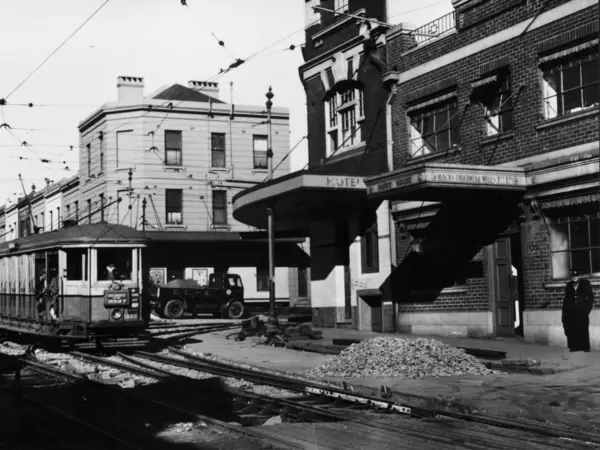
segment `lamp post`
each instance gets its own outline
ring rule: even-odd
[[[273,209],[270,205],[267,209],[268,241],[268,251],[269,257],[268,261],[269,281],[269,304],[270,306],[268,324],[274,326],[278,324],[277,317],[275,311],[275,290],[274,267],[274,213]],[[268,135],[267,140],[267,155],[268,181],[273,180],[273,169],[272,132],[271,108],[273,104],[271,100],[274,96],[271,86],[265,96],[266,98]]]

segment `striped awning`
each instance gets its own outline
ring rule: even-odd
[[[457,96],[456,92],[452,92],[429,100],[418,104],[413,105],[407,108],[407,112],[411,112],[417,110],[425,108],[432,105],[440,103],[446,100]]]
[[[592,194],[582,195],[567,198],[557,199],[551,200],[541,201],[542,207],[545,209],[550,209],[567,207],[572,206],[576,206],[589,203],[600,202],[600,195],[597,193]],[[600,203],[599,204],[600,209]]]
[[[570,48],[539,58],[539,63],[541,64],[559,59],[569,55],[574,54],[593,47],[598,46],[599,42],[598,38],[592,40]]]

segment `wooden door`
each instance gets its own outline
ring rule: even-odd
[[[497,336],[514,336],[515,332],[514,327],[514,301],[511,294],[511,252],[510,237],[502,237],[495,242],[494,247],[494,262],[495,294],[494,318],[495,322]]]

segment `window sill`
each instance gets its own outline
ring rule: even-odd
[[[514,138],[515,134],[514,132],[504,132],[506,133],[502,133],[491,136],[489,136],[481,140],[480,145],[483,145],[494,144],[497,142]]]
[[[166,224],[165,227],[168,231],[169,229],[176,230],[185,230],[187,229],[187,225],[179,224]]]
[[[545,289],[560,288],[564,288],[566,285],[570,280],[558,281],[560,280],[553,280],[544,283],[543,286]],[[590,283],[593,286],[600,286],[600,278],[586,278]]]
[[[459,145],[447,151],[442,151],[422,156],[414,157],[409,156],[410,160],[406,162],[406,166],[415,165],[423,162],[437,159],[441,159],[455,154],[460,153],[461,149]]]
[[[251,173],[265,174],[268,173],[268,169],[261,169],[253,168],[255,169],[251,169]]]
[[[225,167],[211,167],[209,170],[209,172],[229,172],[229,169]]]
[[[213,224],[212,226],[211,224],[211,229],[215,231],[230,231],[231,229],[231,225],[221,224],[223,225],[217,225]]]
[[[558,117],[550,119],[547,119],[542,123],[536,126],[536,130],[542,130],[554,126],[566,123],[588,117],[594,116],[599,114],[600,108],[591,108],[591,109]]]
[[[379,274],[379,269],[362,269],[361,271],[361,275],[368,275],[375,274]]]
[[[178,172],[181,171],[186,171],[186,168],[182,165],[166,165],[166,164],[163,166],[164,170],[170,170]]]
[[[439,291],[439,295],[449,294],[466,293],[468,292],[468,286],[464,285],[456,286],[448,287],[444,288]],[[426,295],[438,292],[438,289],[419,289],[421,290],[416,290],[411,293],[410,296],[415,296]]]

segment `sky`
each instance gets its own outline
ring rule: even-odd
[[[298,75],[298,67],[303,64],[300,46],[304,41],[304,0],[186,0],[187,7],[178,0],[111,0],[38,70],[17,88],[37,67],[106,0],[0,0],[2,23],[0,30],[0,99],[6,99],[6,105],[0,108],[0,206],[23,195],[19,174],[28,193],[34,183],[39,191],[45,184],[45,179],[56,181],[75,175],[78,169],[78,123],[104,103],[117,100],[116,80],[121,75],[144,77],[146,95],[166,84],[178,83],[186,85],[189,80],[218,81],[221,90],[220,99],[230,102],[230,82],[233,82],[233,103],[255,105],[265,104],[268,87],[272,85],[274,106],[290,108],[291,148],[307,134],[305,93]],[[420,25],[452,12],[451,0],[388,0],[388,21],[393,24],[404,22]],[[307,162],[307,141],[303,140],[290,157],[292,170],[301,169]],[[260,50],[260,53],[229,73],[219,76],[220,69],[228,67],[236,58],[246,59]],[[284,155],[275,155],[275,163]]]

